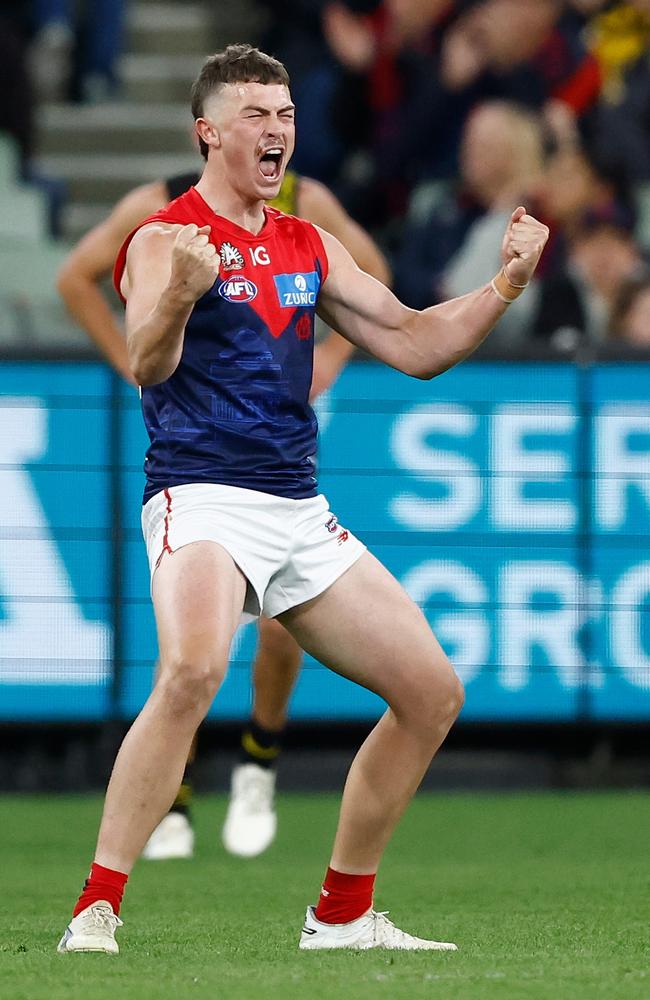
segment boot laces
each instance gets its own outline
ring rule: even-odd
[[[92,907],[86,916],[89,923],[112,935],[115,933],[116,928],[123,925],[123,921],[113,912],[109,904],[99,904]]]
[[[379,940],[389,946],[395,945],[405,941],[415,940],[412,936],[396,927],[393,922],[388,919],[388,915],[389,911],[372,911],[375,918],[375,940]]]

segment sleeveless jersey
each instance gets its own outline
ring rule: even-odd
[[[292,170],[286,170],[279,193],[276,198],[268,202],[269,206],[289,215],[298,215],[298,196],[300,184],[300,176]],[[191,187],[197,184],[201,176],[200,172],[196,172],[171,176],[164,181],[169,201],[174,200],[184,193]]]
[[[130,241],[137,230],[151,221],[211,226],[210,240],[217,248],[221,260],[219,276],[210,290],[197,301],[186,325],[182,358],[175,372],[165,382],[141,389],[143,415],[150,440],[145,463],[146,483],[144,502],[168,486],[205,482],[242,487],[296,499],[316,496],[315,462],[317,423],[308,401],[312,376],[314,316],[319,289],[327,274],[327,258],[320,236],[312,224],[266,207],[264,227],[257,236],[213,212],[195,188],[190,190],[142,223],[126,238],[116,261],[114,280],[118,292]]]

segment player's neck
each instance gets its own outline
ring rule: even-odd
[[[264,225],[265,221],[264,208],[265,203],[262,199],[250,201],[243,199],[240,193],[232,189],[228,183],[222,179],[210,175],[207,169],[196,185],[196,189],[207,204],[217,214],[254,234],[259,233]]]

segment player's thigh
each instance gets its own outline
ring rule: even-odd
[[[414,701],[461,701],[461,687],[449,661],[420,610],[389,571],[370,552],[365,554],[320,596],[285,613],[279,617],[303,648],[336,672],[379,694],[395,709],[412,710]]]
[[[164,555],[153,577],[152,594],[157,625],[161,674],[174,665],[199,663],[217,669],[226,667],[232,638],[240,620],[246,594],[247,580],[227,551],[222,546],[210,541],[196,541]]]

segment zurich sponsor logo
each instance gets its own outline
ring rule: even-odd
[[[251,301],[257,296],[258,290],[256,285],[250,280],[240,275],[233,275],[228,277],[219,284],[218,289],[219,294],[225,299],[230,302],[239,303],[245,303]]]
[[[302,306],[315,306],[320,285],[320,277],[316,271],[305,273],[282,274],[274,276],[275,283],[279,301],[281,306],[287,308],[294,308]]]

